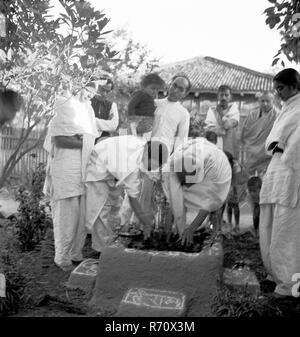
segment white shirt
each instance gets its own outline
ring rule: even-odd
[[[152,134],[151,137],[163,141],[168,147],[170,153],[181,144],[183,143],[184,139],[188,137],[190,120],[190,116],[188,111],[178,102],[170,102],[167,98],[155,100],[157,107],[155,111],[155,116]]]
[[[117,179],[118,181],[116,185],[124,185],[124,187],[129,196],[136,198],[140,192],[140,185],[141,183],[140,172],[143,152],[146,141],[145,139],[131,135],[124,135],[126,136],[110,137],[103,140],[96,144],[90,158],[87,168],[86,182],[95,181],[107,181]]]

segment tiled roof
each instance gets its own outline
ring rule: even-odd
[[[272,90],[272,80],[273,76],[269,74],[263,73],[207,56],[208,57],[197,57],[182,61],[161,66],[159,72],[163,79],[168,83],[175,74],[180,73],[185,73],[191,81],[192,85],[192,92],[216,92],[219,86],[225,84],[230,86],[234,92],[238,93],[242,92],[247,93],[255,93],[266,90]]]

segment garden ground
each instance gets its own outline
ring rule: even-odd
[[[92,312],[87,305],[91,295],[79,290],[70,290],[65,286],[70,273],[64,272],[55,266],[52,261],[51,244],[48,252],[49,256],[41,253],[41,246],[30,252],[21,252],[19,247],[14,228],[9,220],[0,220],[0,251],[2,262],[2,268],[8,277],[7,290],[13,294],[9,296],[10,304],[9,310],[5,310],[7,315],[22,317],[55,317],[110,316],[110,313]],[[263,294],[258,297],[254,297],[244,291],[230,291],[221,285],[213,306],[215,316],[236,317],[288,317],[300,315],[300,300],[294,298],[287,300],[279,300]],[[232,268],[238,263],[243,263],[253,270],[260,283],[264,278],[265,274],[260,255],[258,239],[251,234],[251,216],[247,207],[242,207],[241,234],[237,235],[227,233],[223,234],[224,254],[224,267]],[[88,237],[84,250],[84,257],[91,257],[94,252],[91,248],[90,240]]]

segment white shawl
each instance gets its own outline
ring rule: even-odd
[[[209,129],[213,127],[214,127],[222,129],[223,125],[224,119],[235,119],[238,123],[240,119],[240,115],[238,107],[236,103],[232,103],[231,105],[230,103],[228,110],[225,114],[221,121],[221,118],[217,118],[217,113],[216,108],[209,108],[205,121],[205,129]],[[221,149],[223,149],[223,140],[222,136],[218,136],[217,141],[217,146]]]
[[[289,167],[296,170],[300,169],[300,102],[300,93],[288,99],[284,104],[281,111],[275,121],[272,129],[266,141],[265,145],[266,153],[271,154],[271,150],[268,150],[269,146],[274,142],[278,142],[280,147],[284,150],[284,152],[281,157],[281,161],[285,163]]]
[[[78,134],[83,136],[83,142],[81,162],[82,182],[85,177],[87,163],[94,145],[95,140],[98,135],[95,119],[94,112],[90,103],[88,102],[81,102],[77,97],[71,96],[59,96],[55,102],[54,111],[55,113],[53,118],[49,124],[48,131],[44,144],[44,147],[49,154],[46,180],[44,188],[44,193],[49,196],[50,190],[51,179],[49,171],[54,154],[55,144],[52,140],[52,137],[59,136],[73,136]]]

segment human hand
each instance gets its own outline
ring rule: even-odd
[[[190,228],[185,229],[180,238],[182,247],[183,246],[191,246],[193,243],[194,239],[193,234],[194,236],[194,230],[189,227]]]
[[[146,240],[151,237],[151,234],[154,228],[154,221],[153,223],[146,225],[144,225],[143,232],[144,240]]]

